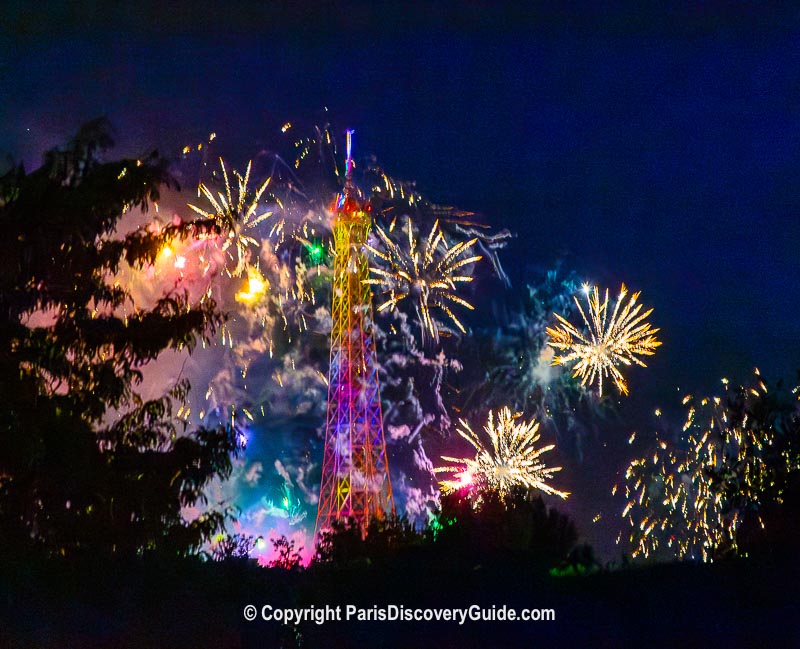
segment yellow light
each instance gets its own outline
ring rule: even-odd
[[[248,277],[246,286],[247,288],[240,291],[235,294],[235,300],[249,306],[253,305],[262,299],[269,287],[267,280],[261,274],[258,269],[248,266],[247,271]]]

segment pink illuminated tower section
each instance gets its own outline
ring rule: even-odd
[[[394,511],[394,506],[383,427],[373,322],[371,287],[363,282],[369,277],[368,257],[365,245],[372,223],[371,206],[361,198],[352,180],[351,132],[347,132],[346,186],[336,202],[333,227],[334,249],[334,274],[332,300],[332,327],[325,445],[315,538],[336,519],[353,519],[365,533],[371,519],[382,518]]]

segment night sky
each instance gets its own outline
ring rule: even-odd
[[[243,162],[274,139],[280,123],[326,120],[355,129],[359,150],[374,155],[394,177],[413,179],[431,199],[478,212],[484,222],[519,234],[502,258],[512,278],[511,297],[531,275],[561,263],[587,280],[616,288],[621,281],[642,292],[664,344],[648,368],[630,376],[633,395],[607,434],[626,438],[655,406],[677,405],[676,388],[710,394],[723,376],[746,382],[756,364],[768,379],[793,379],[800,364],[800,181],[800,13],[755,2],[724,10],[712,3],[678,5],[666,13],[611,11],[594,2],[590,11],[575,7],[555,12],[520,3],[411,4],[405,9],[344,1],[326,9],[282,3],[221,3],[216,9],[204,3],[126,3],[118,12],[94,13],[87,3],[11,3],[0,11],[0,152],[36,168],[43,151],[64,141],[86,120],[105,114],[118,131],[119,155],[157,148],[168,154],[215,131],[228,156]],[[610,475],[628,458],[601,455]]]

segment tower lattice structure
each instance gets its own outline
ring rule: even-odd
[[[321,484],[315,535],[328,528],[335,519],[352,519],[365,531],[371,519],[385,517],[394,507],[383,426],[373,322],[372,295],[369,284],[363,283],[370,275],[365,245],[372,223],[371,206],[360,198],[352,179],[352,164],[350,154],[350,132],[347,136],[347,169],[345,186],[337,201],[333,226],[334,252],[334,274],[332,298],[332,325],[325,442]]]

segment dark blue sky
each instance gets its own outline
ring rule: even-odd
[[[342,3],[332,10],[239,5],[223,9],[192,3],[167,12],[145,3],[118,13],[98,13],[78,3],[50,3],[27,9],[10,5],[0,48],[0,148],[35,165],[42,150],[63,141],[83,121],[105,113],[118,129],[122,148],[170,150],[214,132],[244,160],[275,137],[275,126],[286,120],[315,120],[326,106],[337,123],[358,129],[358,146],[376,155],[393,175],[415,180],[432,198],[482,212],[486,222],[519,232],[510,263],[516,285],[524,282],[526,273],[562,258],[589,280],[642,288],[664,332],[666,364],[651,379],[703,390],[723,374],[746,376],[755,363],[768,375],[791,378],[800,364],[800,218],[800,19],[787,10],[682,6],[663,13],[566,9],[551,13],[536,7],[434,4],[427,8],[374,8],[370,3]]]
[[[43,150],[64,141],[82,122],[105,113],[119,131],[120,153],[158,147],[168,153],[215,132],[240,165],[275,139],[279,123],[322,119],[324,106],[336,124],[356,128],[358,149],[375,155],[394,177],[412,179],[434,200],[481,212],[485,222],[520,234],[504,258],[517,290],[532,273],[551,267],[559,259],[588,280],[615,287],[622,281],[643,292],[665,344],[647,371],[638,371],[629,408],[638,412],[675,402],[675,387],[705,393],[716,391],[720,376],[747,381],[754,364],[768,377],[794,378],[800,360],[800,12],[763,3],[685,3],[665,11],[608,9],[600,3],[549,11],[528,3],[409,3],[402,6],[341,1],[325,9],[303,3],[218,3],[129,3],[118,11],[99,14],[86,3],[41,3],[29,8],[13,2],[0,11],[0,147],[34,167]],[[622,423],[625,438],[633,425]]]

